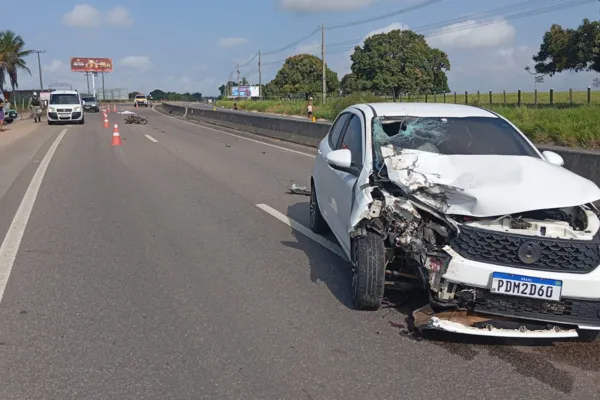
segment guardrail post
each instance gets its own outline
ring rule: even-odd
[[[186,105],[185,110],[183,117],[185,119],[188,113],[188,108]]]
[[[588,86],[587,91],[587,104],[590,105],[591,103],[591,88],[592,87]]]
[[[534,89],[534,103],[537,107],[538,101],[538,93],[537,89]]]
[[[465,91],[465,105],[468,105],[468,91]]]
[[[573,91],[571,87],[569,90],[569,102],[571,106],[573,103]],[[588,103],[589,105],[589,101],[588,99]]]
[[[517,102],[518,107],[522,106],[521,105],[521,89],[518,89],[518,94],[517,92],[518,97]]]
[[[554,103],[554,91],[551,87],[550,92],[550,105],[553,105]]]
[[[489,104],[492,104],[493,102],[492,94],[492,90],[489,90]]]

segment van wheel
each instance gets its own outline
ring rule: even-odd
[[[358,237],[352,239],[353,280],[352,278],[353,298],[355,307],[360,310],[365,310],[374,311],[380,308],[383,300],[385,285],[385,270],[386,266],[384,238],[379,234],[368,230],[365,235]]]

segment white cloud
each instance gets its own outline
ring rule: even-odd
[[[81,4],[75,6],[71,11],[64,15],[63,19],[63,23],[68,26],[72,27],[85,28],[92,28],[99,27],[102,22],[102,16],[100,11],[92,6],[87,4]]]
[[[388,33],[393,30],[408,30],[410,26],[401,23],[399,22],[395,22],[385,27],[372,31],[366,35],[364,39],[374,35],[384,33]]]
[[[378,1],[376,0],[280,0],[280,4],[283,8],[296,11],[306,11],[310,12],[329,11],[347,11],[365,8],[372,5]]]
[[[503,20],[493,24],[478,26],[479,22],[474,20],[470,20],[445,27],[433,33],[427,40],[430,46],[440,48],[444,50],[449,49],[472,49],[501,46],[510,43],[514,40],[516,33],[515,28],[507,22]]]
[[[301,45],[296,48],[296,50],[295,54],[313,54],[321,51],[321,43],[316,41],[313,41],[313,42]]]
[[[248,39],[240,37],[229,37],[227,38],[222,38],[216,43],[221,47],[223,47],[228,48],[238,46],[244,44],[248,42]]]
[[[80,4],[75,6],[72,10],[65,14],[63,18],[63,23],[67,26],[78,28],[99,28],[105,23],[113,26],[122,27],[128,27],[132,25],[134,21],[126,8],[118,6],[113,8],[105,14],[96,8],[88,4]]]
[[[56,59],[53,59],[49,65],[45,65],[42,67],[42,71],[51,73],[58,72],[66,71],[67,69],[67,65],[61,61]]]
[[[121,59],[121,65],[132,68],[140,70],[149,70],[152,65],[150,58],[147,56],[129,56]]]
[[[108,23],[114,26],[124,27],[128,27],[132,25],[134,21],[130,15],[129,11],[123,7],[117,6],[110,10],[107,14],[107,19]]]

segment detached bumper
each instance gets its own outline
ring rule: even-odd
[[[466,335],[492,337],[532,339],[554,339],[575,338],[580,337],[576,327],[565,327],[540,324],[532,324],[525,321],[512,320],[499,317],[493,317],[461,311],[434,313],[429,306],[414,311],[413,315],[415,328],[422,330],[435,330]],[[585,329],[583,326],[578,329]]]

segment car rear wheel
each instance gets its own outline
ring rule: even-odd
[[[386,268],[384,239],[380,234],[370,231],[366,231],[366,234],[352,239],[353,279],[352,278],[353,296],[354,305],[357,309],[373,311],[379,309],[383,300],[385,285],[385,266]]]
[[[310,227],[312,231],[318,234],[323,234],[329,232],[329,227],[322,215],[319,208],[318,201],[315,188],[313,183],[311,180],[311,190],[309,207],[310,215]]]

